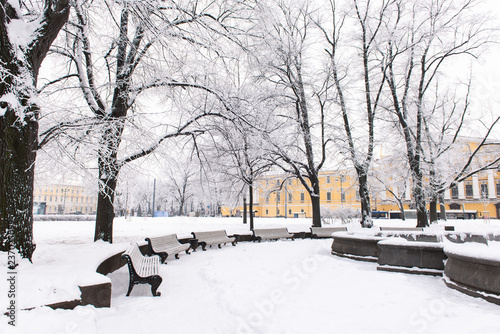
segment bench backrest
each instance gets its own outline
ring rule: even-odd
[[[170,234],[172,235],[167,235],[159,237],[148,238],[145,240],[149,239],[152,248],[155,250],[167,249],[180,245],[180,243],[178,239],[176,234]]]
[[[317,235],[326,236],[330,236],[332,233],[342,231],[347,231],[347,227],[343,226],[338,226],[336,227],[311,227],[311,233]]]
[[[253,231],[255,236],[277,235],[289,235],[288,229],[286,227],[284,228],[278,228],[258,229],[254,229]]]
[[[133,242],[131,246],[122,254],[124,255],[128,255],[131,261],[134,268],[138,268],[141,264],[143,256],[138,246],[137,242]]]
[[[196,237],[194,238],[202,240],[209,239],[214,239],[223,238],[223,239],[228,237],[226,231],[224,230],[219,230],[215,231],[209,231],[195,232],[191,233]]]

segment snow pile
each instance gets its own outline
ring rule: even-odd
[[[227,245],[219,249],[213,247],[204,252],[200,250],[189,255],[181,254],[179,260],[171,259],[159,269],[164,281],[158,290],[162,292],[161,297],[152,297],[149,285],[135,285],[130,297],[125,297],[128,284],[128,269],[124,267],[109,275],[113,285],[111,308],[96,309],[92,306],[78,307],[74,310],[53,310],[43,307],[19,312],[16,329],[8,325],[6,317],[0,318],[0,333],[86,333],[131,333],[148,331],[162,333],[296,333],[440,333],[500,333],[499,306],[447,288],[441,278],[376,271],[376,263],[359,262],[330,255],[331,239],[300,239],[274,242],[251,243],[243,242],[234,247]],[[141,240],[146,236],[174,233],[189,235],[189,231],[225,229],[230,233],[248,232],[248,226],[241,224],[241,220],[223,219],[185,219],[172,218],[164,220],[146,219],[129,222],[118,219],[115,230],[116,244],[92,243],[93,223],[82,222],[35,222],[37,245],[33,265],[24,260],[18,269],[19,285],[18,305],[32,305],[47,301],[56,295],[71,298],[78,293],[73,289],[81,280],[92,281],[96,265],[108,256],[126,248],[130,241]],[[292,231],[308,230],[307,221],[290,220],[261,221],[256,219],[256,227],[286,226]]]
[[[446,244],[445,248],[445,252],[449,254],[454,254],[462,257],[473,258],[482,260],[486,261],[497,262],[500,266],[500,242],[491,242],[491,241],[486,244],[474,242],[460,243],[454,243],[450,242]]]

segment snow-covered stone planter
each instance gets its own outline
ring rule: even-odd
[[[480,297],[489,301],[500,305],[500,243],[491,241],[488,245],[480,243],[470,242],[462,244],[449,244],[443,249],[448,258],[445,268],[445,283],[450,287],[475,297]]]
[[[378,254],[377,242],[387,239],[385,237],[377,236],[372,234],[345,232],[336,232],[332,234],[333,239],[332,246],[332,254],[370,262],[377,262]]]
[[[455,232],[453,233],[449,233],[445,234],[446,239],[454,243],[465,243],[472,242],[486,244],[490,241],[500,241],[500,234],[496,233],[489,233],[483,234],[473,233]]]
[[[443,244],[438,242],[431,242],[409,241],[404,238],[391,238],[381,241],[377,244],[378,248],[378,270],[392,271],[440,276],[445,266],[444,263],[446,256],[443,251]]]

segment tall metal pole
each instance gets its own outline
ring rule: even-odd
[[[156,179],[154,179],[153,190],[152,208],[152,217],[154,217],[155,207],[155,193],[156,183]]]

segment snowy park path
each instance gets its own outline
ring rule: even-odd
[[[112,307],[108,309],[97,309],[91,306],[78,307],[74,310],[53,310],[43,307],[20,313],[15,331],[2,320],[0,324],[0,333],[119,333],[142,332],[146,326],[150,332],[171,333],[201,332],[206,333],[387,333],[500,333],[500,307],[447,288],[441,278],[376,271],[376,264],[359,262],[330,255],[331,240],[300,240],[254,243],[241,242],[236,247],[226,246],[195,252],[191,255],[184,255],[178,260],[173,259],[159,269],[164,281],[158,290],[162,292],[161,297],[152,297],[148,285],[137,285],[129,298],[125,296],[129,280],[126,266],[109,275],[113,285]],[[52,252],[57,252],[65,264],[64,256],[72,257],[78,248],[90,257],[97,255],[91,252],[85,253],[85,248],[93,246],[81,238],[79,245],[77,236],[70,244],[53,244],[48,236],[40,235],[39,261],[50,262]],[[144,228],[131,231],[131,238],[138,240]],[[35,261],[34,267],[40,267],[35,273],[43,278],[44,270]],[[213,229],[221,227],[215,223]],[[74,233],[82,233],[76,229]]]

